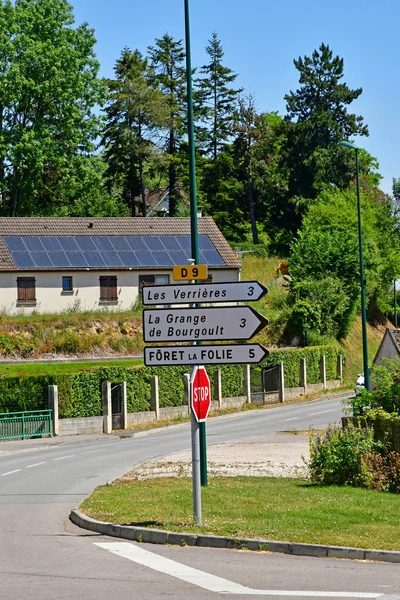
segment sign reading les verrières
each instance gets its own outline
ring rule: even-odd
[[[168,304],[209,303],[234,302],[240,302],[257,301],[268,293],[268,289],[263,285],[256,281],[244,281],[242,282],[216,283],[173,285],[156,285],[144,286],[142,290],[142,295],[143,305]]]
[[[216,345],[188,346],[158,346],[146,347],[144,350],[144,362],[146,366],[198,365],[211,364],[249,364],[262,362],[269,354],[268,350],[260,344],[220,344]]]
[[[268,324],[268,320],[262,315],[249,306],[233,306],[229,307],[211,307],[164,309],[144,309],[143,314],[143,334],[145,342],[170,342],[206,340],[212,341],[227,340],[244,340],[249,339],[255,335]]]

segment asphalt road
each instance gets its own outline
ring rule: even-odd
[[[190,425],[185,424],[151,432],[135,434],[132,438],[121,439],[117,437],[82,443],[75,437],[63,445],[0,456],[0,600],[52,600],[56,599],[103,600],[159,599],[170,596],[177,600],[213,598],[222,592],[230,598],[240,595],[246,599],[256,595],[273,598],[292,597],[315,597],[357,597],[400,597],[400,568],[394,564],[370,563],[330,559],[318,559],[269,554],[195,548],[169,547],[126,543],[80,530],[67,521],[70,510],[97,486],[122,475],[140,462],[190,448]],[[339,419],[341,414],[341,405],[339,400],[326,400],[312,403],[287,405],[267,410],[210,419],[207,423],[207,444],[246,440],[272,432],[296,429],[321,428]]]

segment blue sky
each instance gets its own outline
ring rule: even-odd
[[[400,177],[400,165],[398,157],[400,153],[399,84],[399,62],[400,49],[398,29],[400,20],[400,2],[395,0],[269,0],[190,0],[192,66],[200,66],[207,62],[205,47],[213,31],[217,32],[225,52],[224,63],[238,74],[237,85],[254,93],[258,110],[285,113],[284,95],[298,87],[298,73],[293,64],[293,58],[308,55],[323,42],[344,59],[344,79],[351,88],[363,87],[363,94],[351,105],[352,111],[362,115],[369,127],[370,136],[357,142],[379,160],[383,180],[381,187],[390,194],[393,177]],[[86,20],[95,31],[98,42],[96,48],[101,67],[100,76],[112,76],[113,66],[123,47],[137,48],[145,53],[148,46],[167,32],[178,39],[184,39],[184,0],[69,0],[73,6],[77,24]]]

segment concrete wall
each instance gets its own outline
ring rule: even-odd
[[[131,309],[137,300],[139,291],[139,274],[169,275],[172,284],[172,270],[153,271],[148,270],[142,271],[129,270],[119,271],[99,271],[89,270],[76,272],[72,271],[42,272],[31,271],[7,273],[0,273],[0,310],[10,314],[30,314],[34,311],[41,313],[57,313],[70,310],[79,311],[98,310],[105,307],[111,310],[125,311]],[[36,281],[36,303],[26,304],[17,302],[17,277],[34,277]],[[118,302],[100,302],[100,290],[99,277],[105,275],[117,275],[117,282]],[[239,271],[234,269],[208,269],[215,282],[222,282],[237,281],[239,277]],[[62,276],[73,276],[73,292],[62,292],[62,280]]]
[[[103,419],[102,415],[97,417],[75,418],[69,418],[59,419],[58,423],[59,427],[59,435],[62,436],[92,434],[103,434]]]

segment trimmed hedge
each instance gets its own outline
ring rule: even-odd
[[[151,378],[156,374],[159,378],[160,407],[182,406],[184,389],[182,376],[190,371],[188,367],[147,367],[143,365],[129,366],[113,366],[107,367],[92,367],[89,371],[86,365],[84,372],[64,375],[56,373],[38,376],[14,377],[0,377],[0,412],[8,412],[43,409],[48,407],[47,385],[57,385],[59,390],[59,418],[100,416],[102,412],[101,388],[102,382],[107,381],[117,384],[127,381],[127,398],[128,412],[150,411],[151,391]],[[263,364],[252,367],[252,380],[261,381],[261,370],[278,364],[283,361],[285,372],[285,387],[296,387],[300,385],[300,358],[307,358],[307,378],[309,383],[317,383],[320,379],[320,357],[325,354],[327,379],[336,379],[337,358],[341,351],[333,346],[316,347],[298,348],[282,350],[273,350]],[[219,368],[222,372],[222,397],[243,396],[244,370],[242,365],[214,365],[207,368],[211,383],[211,394],[214,395],[214,373]]]
[[[325,355],[326,367],[326,376],[327,380],[336,379],[338,355],[343,354],[343,350],[331,345],[300,348],[293,348],[278,350],[272,350],[266,360],[259,365],[252,367],[252,379],[255,383],[261,380],[261,372],[263,368],[268,368],[284,363],[285,383],[285,387],[300,387],[300,362],[302,358],[306,358],[307,368],[307,382],[311,384],[320,382],[320,361],[322,356]]]
[[[151,391],[151,378],[156,374],[159,378],[160,407],[182,406],[184,389],[182,376],[189,371],[188,367],[152,367],[138,366],[132,367],[112,366],[95,368],[76,374],[17,377],[4,377],[0,379],[0,412],[43,409],[48,407],[47,392],[47,385],[57,385],[59,392],[59,418],[100,416],[102,412],[101,387],[103,381],[108,381],[117,384],[127,381],[127,404],[128,412],[150,411]],[[223,365],[219,367],[222,372],[222,392],[224,397],[243,396],[244,378],[243,366],[238,365]],[[212,397],[214,392],[214,376],[217,366],[209,366],[207,370],[210,378]]]

